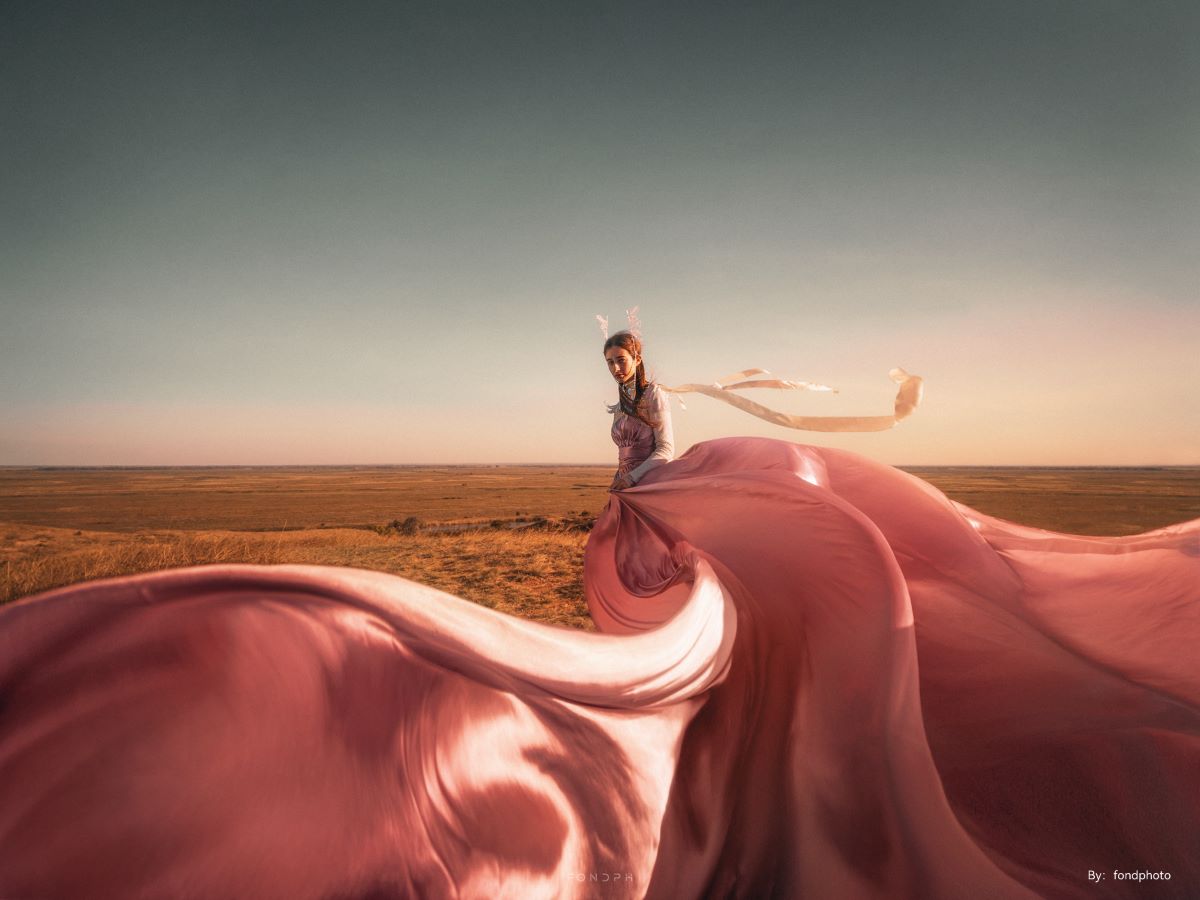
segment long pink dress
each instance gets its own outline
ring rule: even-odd
[[[1197,897],[1200,881],[1200,519],[1130,538],[1077,538],[1004,523],[954,503],[922,481],[854,454],[766,439],[734,438],[703,443],[611,498],[586,547],[585,586],[600,635],[535,625],[382,573],[337,568],[212,566],[79,585],[0,608],[0,898],[751,897]]]

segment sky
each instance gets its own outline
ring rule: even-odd
[[[617,325],[638,306],[651,374],[664,383],[708,382],[747,366],[838,387],[839,394],[751,393],[788,413],[867,416],[891,411],[893,365],[925,377],[925,402],[914,416],[884,434],[835,435],[785,430],[698,395],[673,412],[678,446],[745,433],[849,449],[897,465],[1200,465],[1200,3],[1103,0],[727,3],[433,2],[429,3],[56,3],[0,4],[0,465],[599,463],[615,461],[604,405],[616,395],[602,358],[597,313]]]

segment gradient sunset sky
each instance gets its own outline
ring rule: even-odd
[[[847,448],[896,464],[1200,464],[1200,3],[1101,0],[910,3],[441,3],[31,3],[0,6],[0,465],[613,462],[604,404],[615,392],[602,360],[596,313],[620,325],[627,307],[639,306],[652,370],[664,383],[705,382],[750,365],[839,387],[839,395],[751,393],[787,412],[820,416],[890,412],[894,365],[926,377],[925,406],[890,433],[832,436],[779,429],[699,395],[674,413],[678,450],[719,435],[753,434]]]

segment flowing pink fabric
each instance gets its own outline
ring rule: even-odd
[[[737,897],[1196,897],[1200,886],[1200,520],[1128,538],[1079,538],[1011,525],[955,504],[921,480],[853,454],[766,439],[734,438],[700,444],[613,498],[588,540],[584,586],[601,635],[535,625],[383,573],[320,567],[204,567],[84,584],[0,608],[0,897],[29,898]],[[1117,879],[1116,872],[1158,872],[1154,880]]]

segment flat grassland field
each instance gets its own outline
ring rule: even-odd
[[[497,609],[548,622],[590,629],[581,583],[582,553],[589,525],[606,503],[611,466],[529,466],[415,467],[0,468],[0,603],[81,580],[171,567],[220,562],[295,563],[356,566],[397,573]],[[1094,535],[1126,535],[1200,517],[1200,466],[1129,468],[923,467],[906,469],[956,500],[985,513],[1048,530]]]

